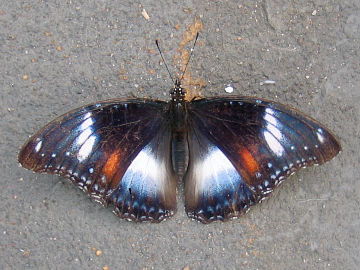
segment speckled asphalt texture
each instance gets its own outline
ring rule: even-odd
[[[308,269],[359,269],[360,261],[359,175],[360,99],[360,4],[359,0],[289,1],[285,0],[267,1],[169,1],[86,1],[82,0],[54,1],[2,1],[0,7],[0,184],[0,269]],[[193,78],[200,78],[205,84],[201,90],[203,96],[225,95],[224,86],[230,83],[236,88],[234,94],[254,96],[271,99],[294,107],[322,122],[337,135],[344,149],[334,160],[323,165],[302,170],[290,178],[266,200],[240,219],[204,225],[187,218],[184,212],[182,194],[180,189],[177,215],[159,224],[139,224],[121,220],[104,207],[89,200],[85,194],[61,177],[35,174],[20,167],[17,162],[18,151],[27,138],[52,119],[74,108],[100,100],[118,97],[150,97],[168,100],[168,92],[172,84],[156,49],[154,40],[159,39],[170,69],[174,74],[178,65],[179,44],[184,38],[183,33],[198,19],[204,26],[189,69]],[[266,80],[273,80],[276,84],[262,84]],[[184,45],[190,49],[192,41]]]

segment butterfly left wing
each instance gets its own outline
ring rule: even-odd
[[[295,110],[283,105],[268,101],[246,97],[228,97],[197,100],[187,104],[189,115],[189,128],[188,137],[190,157],[188,170],[185,176],[185,207],[188,215],[193,218],[205,223],[237,217],[246,212],[250,206],[255,204],[265,197],[288,176],[303,167],[324,163],[334,157],[341,149],[340,144],[330,131],[316,121]]]
[[[86,106],[72,111],[54,120],[33,136],[23,147],[19,155],[19,161],[23,167],[38,172],[43,172],[60,175],[69,179],[77,186],[89,194],[91,198],[104,204],[113,203],[115,207],[114,212],[121,217],[137,221],[149,220],[157,222],[172,214],[176,207],[176,185],[175,176],[172,170],[170,151],[170,143],[171,137],[167,103],[163,102],[143,99],[121,99],[107,101]]]

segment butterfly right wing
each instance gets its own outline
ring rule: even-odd
[[[185,207],[189,216],[202,222],[207,223],[216,220],[226,220],[230,218],[240,216],[247,211],[250,207],[269,195],[278,185],[294,172],[305,167],[323,163],[333,158],[341,149],[341,145],[332,133],[318,122],[296,110],[275,102],[248,97],[235,97],[202,99],[188,103],[189,120],[189,128],[188,137],[190,157],[188,170],[185,179]]]
[[[168,117],[168,107],[165,102],[137,99],[131,100],[125,99],[106,101],[76,109],[58,118],[50,123],[28,140],[20,152],[19,161],[23,167],[38,172],[43,172],[60,175],[70,179],[73,183],[86,192],[94,199],[104,204],[112,203],[116,206],[114,212],[123,218],[139,221],[147,220],[152,221],[159,221],[172,214],[176,207],[176,185],[175,176],[172,170],[170,154],[170,125]]]

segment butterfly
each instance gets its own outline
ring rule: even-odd
[[[159,222],[174,214],[176,207],[176,199],[178,180],[178,174],[183,175],[185,186],[185,209],[189,217],[204,223],[219,220],[223,221],[243,215],[252,206],[264,199],[286,178],[301,168],[324,163],[336,156],[341,149],[340,143],[331,132],[320,123],[292,108],[272,101],[251,97],[238,96],[203,98],[185,101],[185,93],[180,81],[176,80],[175,84],[171,91],[171,101],[167,102],[151,99],[115,99],[91,104],[71,111],[59,117],[45,126],[29,139],[21,149],[18,159],[22,166],[36,172],[56,174],[67,178],[92,198],[106,206],[112,204],[116,215],[129,220]]]
[[[225,221],[242,215],[248,211],[249,207],[263,200],[286,178],[301,168],[324,163],[338,154],[341,149],[341,145],[334,135],[320,123],[292,108],[272,101],[253,97],[237,96],[202,98],[196,98],[191,101],[185,100],[185,91],[181,84],[188,62],[181,78],[174,81],[174,87],[170,90],[171,100],[167,102],[151,99],[115,99],[94,103],[71,111],[55,119],[32,136],[21,149],[18,158],[22,166],[36,172],[54,174],[64,176],[95,200],[107,206],[112,203],[116,215],[127,220],[159,222],[173,215],[176,209],[177,188],[179,179],[183,178],[185,186],[185,210],[190,218],[206,223],[218,220]],[[158,44],[156,39],[156,43],[167,70],[169,71]],[[199,33],[197,33],[190,57],[195,46]]]

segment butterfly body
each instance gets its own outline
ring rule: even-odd
[[[113,204],[115,213],[122,218],[137,221],[159,222],[172,215],[176,209],[176,191],[179,175],[184,177],[185,185],[185,208],[188,216],[204,223],[240,216],[255,204],[270,194],[272,190],[288,176],[303,167],[320,164],[333,158],[341,149],[340,143],[323,125],[299,112],[284,105],[261,99],[237,96],[194,100],[190,102],[185,100],[185,92],[177,80],[171,92],[171,102],[166,102],[148,99],[116,99],[92,104],[72,111],[51,122],[29,139],[20,151],[19,160],[23,167],[39,172],[51,173],[66,177],[96,200],[106,205]]]

